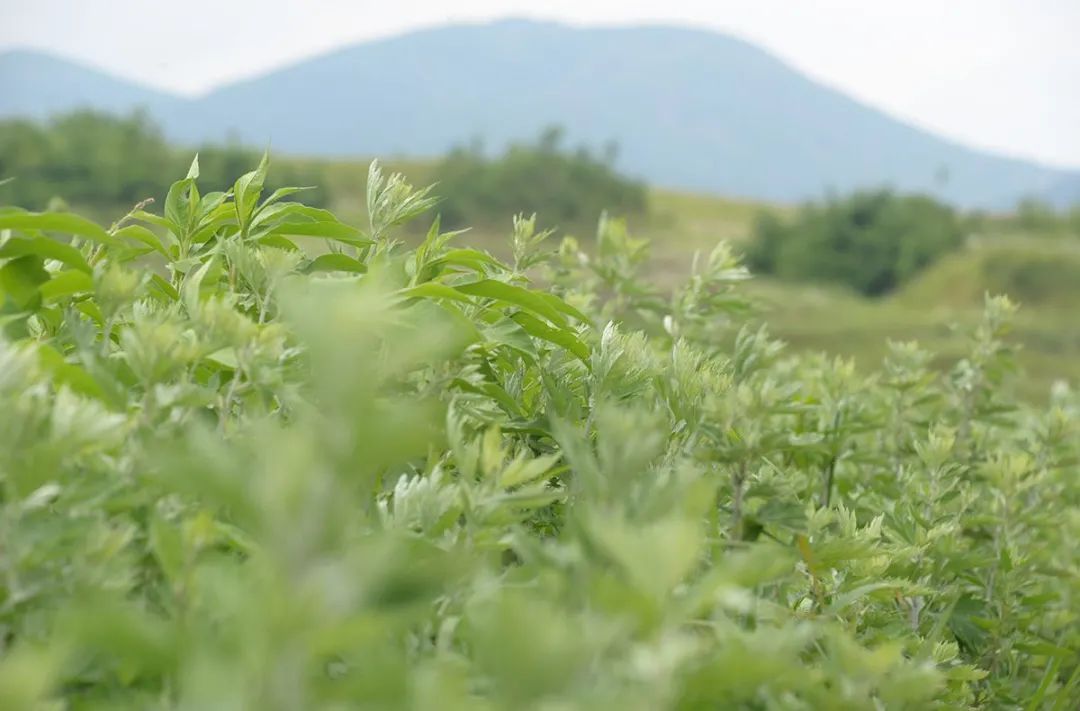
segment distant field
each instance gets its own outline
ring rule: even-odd
[[[935,354],[935,365],[949,369],[967,349],[967,336],[978,323],[981,313],[978,303],[913,302],[904,291],[892,298],[874,302],[847,292],[812,286],[784,284],[766,280],[757,280],[748,286],[772,332],[794,347],[854,358],[857,366],[867,368],[879,365],[887,352],[886,341],[918,341],[923,348]],[[1021,305],[1010,340],[1017,347],[1016,359],[1021,375],[1017,382],[1020,393],[1032,400],[1045,400],[1054,381],[1063,380],[1075,386],[1080,380],[1080,327],[1074,313],[1065,310]]]
[[[878,364],[886,353],[886,339],[915,340],[937,355],[938,366],[949,367],[965,351],[965,336],[978,322],[985,293],[1006,294],[1020,305],[1011,340],[1017,346],[1016,361],[1022,372],[1018,385],[1028,398],[1044,399],[1055,381],[1064,380],[1074,386],[1080,383],[1080,322],[1075,313],[1080,301],[1080,240],[1015,237],[974,241],[963,250],[944,259],[897,293],[883,300],[870,300],[842,290],[756,279],[747,289],[754,294],[775,333],[795,346],[853,357],[864,366]]]

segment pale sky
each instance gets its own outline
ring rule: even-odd
[[[557,20],[577,25],[665,23],[716,29],[757,43],[812,77],[897,116],[972,146],[1062,166],[1080,167],[1080,0],[596,0],[305,0],[301,3],[275,0],[0,0],[0,48],[38,48],[85,62],[148,85],[189,95],[347,44],[447,22],[517,17]]]

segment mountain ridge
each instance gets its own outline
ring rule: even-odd
[[[0,54],[0,115],[42,115],[83,104],[112,112],[144,105],[172,140],[190,144],[235,135],[247,142],[305,155],[438,155],[476,135],[495,146],[533,137],[546,125],[562,124],[573,141],[596,145],[614,139],[621,146],[619,168],[662,186],[789,202],[853,189],[885,186],[930,193],[964,206],[999,208],[1031,194],[1059,200],[1061,185],[1071,185],[1080,173],[974,149],[906,122],[806,75],[775,55],[744,39],[711,31],[666,25],[574,27],[552,22],[506,21],[437,26],[342,47],[189,98],[147,89],[108,75],[83,76],[75,92],[72,70],[54,81],[10,67],[9,53]],[[31,78],[46,85],[35,98]],[[97,72],[75,64],[80,72]]]

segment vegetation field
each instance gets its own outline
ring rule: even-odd
[[[1080,383],[1080,320],[1074,314],[1080,299],[1080,234],[1053,224],[1014,225],[1008,218],[998,218],[984,226],[984,235],[973,239],[891,295],[871,299],[839,287],[757,276],[741,289],[752,303],[752,318],[768,324],[772,333],[795,349],[849,357],[864,371],[878,367],[887,353],[888,341],[919,341],[935,352],[934,366],[947,370],[962,356],[967,345],[963,335],[979,324],[987,294],[1007,294],[1022,306],[1012,324],[1017,374],[1014,385],[1025,398],[1045,403],[1055,382]],[[729,242],[736,253],[745,253],[754,236],[756,221],[764,210],[788,217],[796,208],[653,188],[648,191],[648,213],[626,219],[634,236],[647,241],[641,276],[664,292],[676,287],[690,270],[696,254],[704,255],[719,241]],[[339,213],[361,223],[366,219],[366,207],[359,186],[364,184],[366,167],[356,160],[326,163],[328,200]],[[458,240],[502,257],[510,257],[511,223],[471,228]],[[386,164],[419,184],[428,184],[436,174],[434,162],[391,160]],[[595,249],[593,229],[570,229],[586,252]],[[424,235],[420,229],[411,229],[403,238],[413,244]],[[320,162],[298,164],[294,170],[309,170]]]
[[[859,362],[786,347],[757,324],[736,246],[712,245],[678,281],[666,264],[662,282],[648,272],[647,244],[618,220],[602,219],[594,238],[559,239],[518,217],[495,257],[432,220],[433,195],[374,165],[342,210],[364,212],[362,223],[301,202],[304,192],[269,188],[266,160],[223,191],[201,190],[198,161],[157,206],[140,206],[108,227],[66,211],[0,210],[0,709],[1075,709],[1080,703],[1080,479],[1080,395],[1058,386],[1039,403],[1018,398],[1010,329],[1024,323],[1007,297],[986,298],[978,319],[959,323],[944,361],[917,343],[879,343],[881,357]],[[758,296],[824,313],[844,303],[818,334],[847,319],[864,327],[913,312],[900,293],[881,303],[805,289],[790,294],[764,286]],[[693,198],[671,197],[675,223]],[[739,209],[716,205],[719,223]]]

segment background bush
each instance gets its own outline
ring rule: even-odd
[[[928,197],[898,195],[886,190],[856,193],[851,196],[803,205],[792,219],[783,219],[770,212],[764,213],[757,222],[754,239],[748,251],[748,264],[756,271],[789,279],[841,283],[865,295],[878,296],[892,291],[944,254],[960,246],[965,235],[963,222],[953,209]]]
[[[610,147],[601,158],[586,149],[567,150],[562,147],[562,129],[552,128],[545,131],[535,143],[511,145],[501,156],[489,158],[478,145],[456,148],[441,162],[434,174],[442,201],[438,209],[447,225],[461,227],[471,223],[488,223],[507,224],[515,214],[538,214],[545,226],[567,228],[591,228],[605,210],[624,215],[640,214],[646,210],[646,188],[643,183],[618,175],[613,166],[615,151]]]

